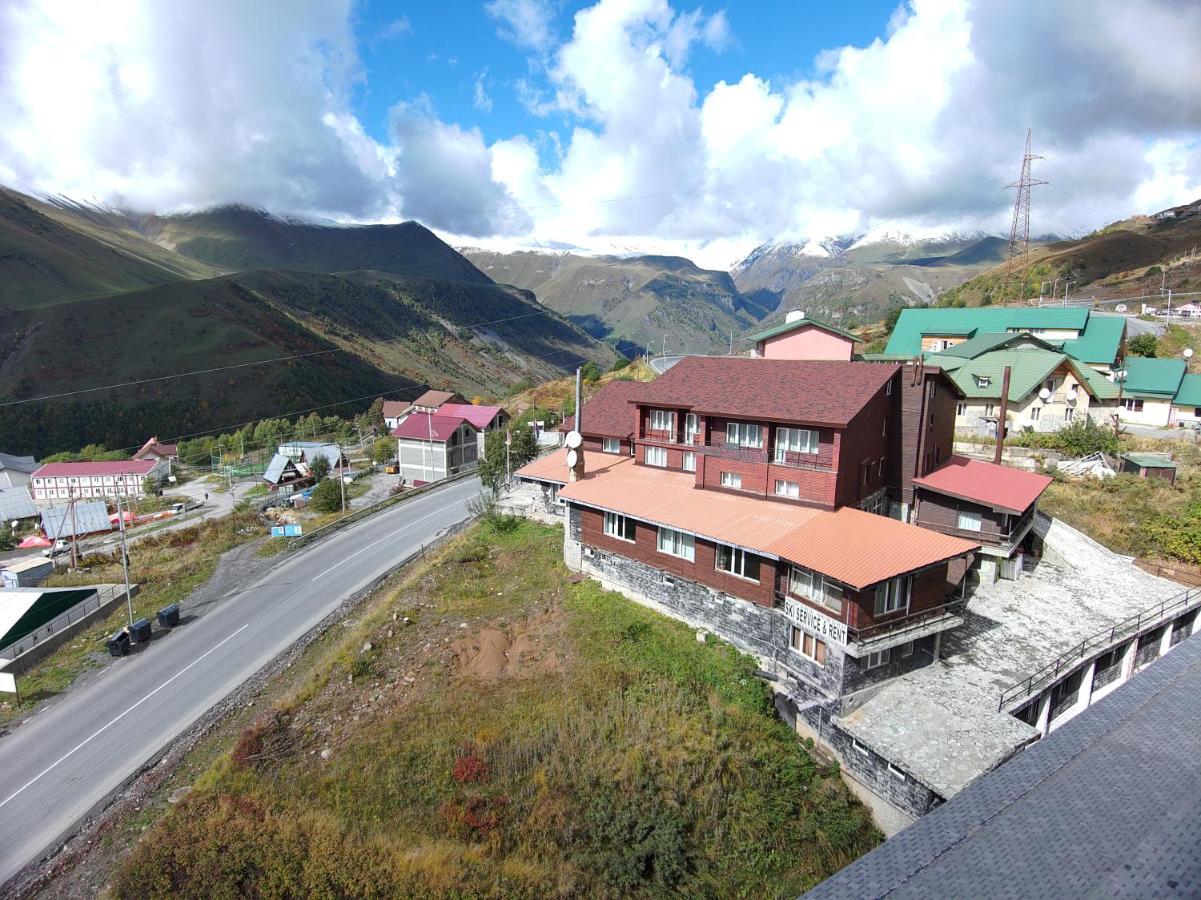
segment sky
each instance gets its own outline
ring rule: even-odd
[[[453,0],[395,3],[374,0],[216,0],[189,4],[153,0],[0,0],[0,185],[145,211],[173,212],[232,202],[349,223],[418,219],[457,246],[580,248],[594,252],[669,252],[724,269],[760,243],[883,234],[1006,233],[1027,128],[1037,155],[1031,227],[1034,234],[1076,234],[1124,217],[1201,198],[1200,0],[858,0],[835,4],[813,0],[743,0],[699,4],[656,0]]]

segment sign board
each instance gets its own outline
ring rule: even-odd
[[[298,537],[302,535],[302,526],[298,524],[293,525],[288,525],[284,526],[284,536],[289,537]]]
[[[285,526],[272,526],[270,529],[271,537],[285,537]]]
[[[848,636],[847,624],[837,621],[791,598],[785,598],[785,613],[789,618],[804,629],[819,638],[842,647],[846,647]]]
[[[14,673],[0,672],[0,692],[13,693],[17,693],[16,679]]]

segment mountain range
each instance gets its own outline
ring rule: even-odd
[[[43,454],[91,443],[133,448],[154,432],[164,439],[316,407],[346,414],[366,407],[374,395],[409,398],[430,385],[486,396],[503,396],[515,385],[552,378],[590,358],[607,367],[616,354],[518,288],[499,285],[424,227],[413,222],[375,226],[343,226],[283,218],[236,206],[174,216],[142,215],[59,200],[38,199],[0,188],[0,431],[6,452]],[[163,377],[212,369],[221,370],[183,378]],[[97,386],[141,383],[107,391]]]

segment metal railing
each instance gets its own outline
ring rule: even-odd
[[[717,441],[710,441],[694,445],[704,454],[720,458],[760,464],[768,464],[825,473],[832,473],[836,471],[833,466],[804,459],[808,455],[792,451],[780,451],[763,448],[748,447]]]
[[[1007,531],[984,529],[977,530],[961,529],[956,526],[923,521],[917,522],[924,528],[942,533],[979,541],[988,541],[999,544],[1006,545],[1010,544],[1028,528],[1033,519],[1033,510],[1024,515],[1016,524]]]
[[[1060,655],[1037,672],[1002,692],[998,704],[998,712],[1022,702],[1057,682],[1061,674],[1068,675],[1084,661],[1117,644],[1133,638],[1201,605],[1201,587],[1187,590],[1118,623],[1085,639]]]

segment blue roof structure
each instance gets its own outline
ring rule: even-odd
[[[31,498],[27,488],[22,486],[9,488],[0,488],[0,526],[5,522],[27,518],[34,518],[38,516],[38,510]]]
[[[113,528],[105,501],[75,502],[73,513],[67,506],[55,507],[41,511],[43,529],[48,538],[52,540],[109,531]]]
[[[1197,726],[1201,716],[1201,637],[1187,638],[1118,689],[805,895],[814,900],[873,897],[912,898],[1025,897],[1201,897],[1201,806],[1196,799],[1201,780],[1201,742]]]

